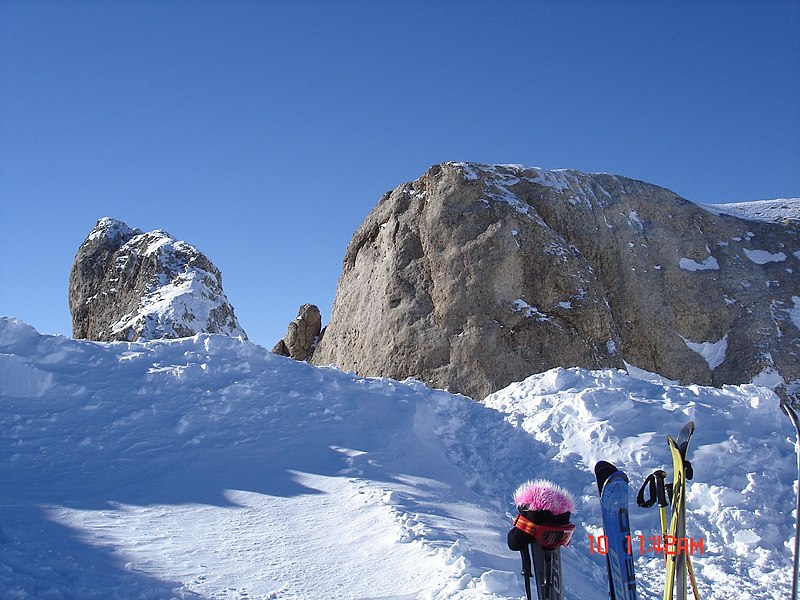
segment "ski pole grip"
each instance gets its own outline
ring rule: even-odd
[[[521,575],[526,578],[530,578],[533,574],[532,565],[532,561],[530,552],[530,548],[527,544],[520,552],[522,565]]]
[[[656,481],[656,494],[659,507],[666,507],[669,503],[667,498],[665,480],[667,476],[666,472],[662,470],[657,470],[652,474]]]
[[[642,508],[649,508],[653,506],[657,499],[657,488],[655,476],[655,472],[651,475],[647,476],[641,487],[637,496],[637,505]],[[645,498],[645,490],[650,494]]]

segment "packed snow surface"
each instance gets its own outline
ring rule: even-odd
[[[796,224],[800,223],[800,198],[790,198],[786,199],[762,200],[734,203],[705,205],[700,206],[717,214],[722,213],[753,221],[792,223]]]
[[[793,438],[772,391],[750,385],[724,388],[682,387],[652,376],[648,382],[614,370],[555,369],[510,386],[479,403],[407,380],[369,379],[276,356],[247,341],[216,335],[140,343],[96,343],[42,335],[19,320],[0,318],[0,478],[0,598],[9,599],[445,599],[506,599],[523,597],[518,557],[507,549],[505,538],[514,514],[513,491],[526,480],[550,479],[575,497],[573,543],[562,551],[567,600],[607,599],[605,558],[590,554],[588,536],[602,533],[593,468],[596,460],[608,460],[627,470],[634,493],[645,476],[659,467],[672,471],[665,437],[693,418],[698,426],[690,452],[696,478],[689,485],[687,533],[705,552],[692,556],[703,599],[786,598],[790,591],[795,465]],[[661,599],[663,557],[634,548],[640,599]],[[633,533],[647,538],[659,533],[657,510],[640,510],[631,502]]]

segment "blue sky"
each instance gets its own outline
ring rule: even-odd
[[[99,217],[112,216],[143,230],[162,229],[199,247],[222,271],[225,290],[252,341],[271,347],[282,335],[302,302],[317,303],[327,321],[348,240],[384,192],[423,173],[430,165],[452,159],[617,173],[662,185],[693,201],[708,203],[800,196],[800,3],[775,1],[415,2],[182,2],[177,0],[128,2],[0,1],[0,314],[19,317],[45,333],[72,334],[67,299],[69,269],[76,250]]]

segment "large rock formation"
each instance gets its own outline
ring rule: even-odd
[[[800,380],[800,246],[796,225],[749,221],[705,209],[655,185],[611,175],[460,163],[436,165],[420,178],[386,194],[357,231],[348,247],[329,326],[312,359],[315,364],[331,364],[369,376],[416,377],[434,385],[480,398],[515,381],[556,366],[624,367],[626,363],[679,381],[714,384]]]
[[[310,360],[322,333],[320,309],[312,304],[303,304],[300,308],[297,316],[288,326],[286,336],[276,344],[271,352],[300,361]]]
[[[246,337],[222,289],[221,274],[208,258],[192,245],[174,239],[165,232],[160,230],[144,233],[112,218],[102,218],[79,248],[70,272],[69,299],[74,337],[102,341],[172,338],[186,337],[204,332]]]

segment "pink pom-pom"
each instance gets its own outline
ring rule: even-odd
[[[574,511],[575,505],[571,493],[552,482],[545,480],[527,481],[518,487],[514,494],[514,501],[519,510],[534,511],[547,511],[555,515]]]

